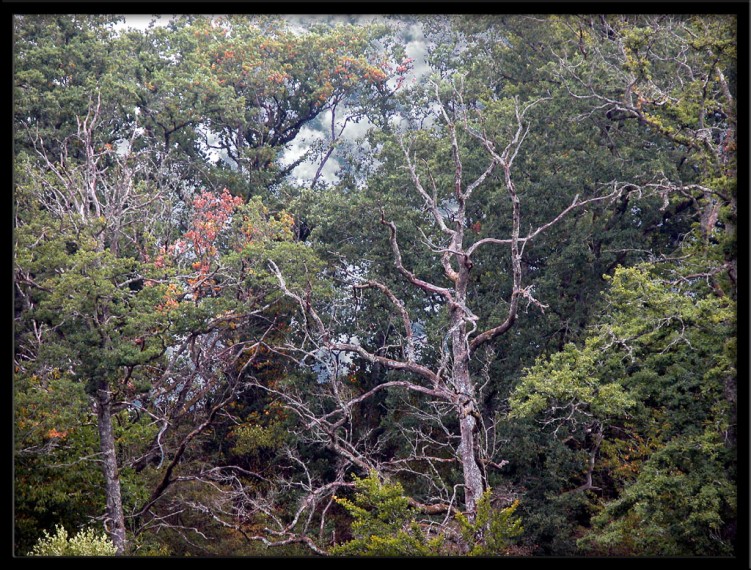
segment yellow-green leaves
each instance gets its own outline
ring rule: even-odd
[[[332,554],[350,556],[434,556],[440,553],[439,548],[442,541],[440,537],[428,538],[425,532],[415,520],[416,513],[409,505],[409,501],[403,494],[403,489],[400,483],[381,482],[376,472],[372,470],[367,478],[354,477],[356,493],[354,499],[336,498],[337,503],[343,506],[353,518],[352,527],[353,540],[338,545],[331,550]]]
[[[57,525],[55,534],[51,535],[46,531],[28,555],[35,556],[114,556],[116,552],[114,546],[104,533],[99,533],[92,529],[83,530],[71,537],[62,525]]]
[[[572,344],[568,344],[563,351],[553,354],[548,360],[540,359],[535,366],[528,370],[521,383],[512,395],[510,401],[512,408],[511,417],[527,417],[542,413],[552,422],[575,422],[584,414],[593,412],[599,416],[606,415],[619,415],[635,403],[617,382],[618,378],[603,373],[609,370],[615,374],[618,368],[607,361],[607,354],[603,352],[603,343],[596,341],[589,341],[581,350]]]
[[[457,513],[456,518],[460,525],[462,535],[468,546],[467,556],[485,556],[502,555],[523,533],[522,520],[515,514],[520,501],[515,501],[508,507],[502,509],[491,506],[492,493],[491,489],[487,489],[478,503],[474,521],[470,521],[463,513]]]
[[[273,423],[267,426],[256,424],[244,424],[235,429],[233,433],[236,442],[232,452],[239,455],[258,455],[261,450],[265,450],[276,451],[284,443],[287,433],[281,424],[277,423]]]

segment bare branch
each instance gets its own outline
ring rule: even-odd
[[[404,356],[408,362],[413,362],[415,357],[415,352],[412,325],[409,315],[402,301],[398,299],[390,289],[385,285],[369,279],[366,283],[354,286],[355,289],[359,289],[376,288],[384,293],[389,299],[395,307],[401,316],[404,326],[407,345]]]
[[[452,300],[452,296],[449,289],[437,286],[422,280],[417,277],[403,266],[402,259],[396,236],[396,227],[394,223],[386,220],[383,210],[381,213],[381,223],[389,227],[390,231],[390,242],[395,259],[394,261],[395,265],[401,274],[405,276],[409,281],[418,287],[429,293],[436,294],[445,297],[450,303]]]
[[[443,216],[438,208],[437,200],[435,195],[431,196],[423,187],[416,170],[415,166],[412,161],[409,154],[409,150],[405,147],[403,138],[399,137],[399,142],[406,160],[408,171],[415,187],[423,198],[427,206],[441,231],[449,235],[453,236],[454,230],[450,229],[446,224]]]
[[[235,393],[231,393],[226,397],[212,407],[208,415],[207,419],[185,436],[178,447],[160,482],[154,490],[146,503],[139,511],[136,516],[140,516],[149,510],[161,496],[173,481],[171,478],[173,471],[181,459],[189,443],[197,436],[207,429],[212,423],[218,411],[223,408],[235,397]]]
[[[433,83],[434,86],[435,96],[446,124],[449,130],[453,157],[455,169],[454,180],[454,193],[457,200],[462,201],[466,198],[462,191],[462,182],[463,166],[461,161],[456,133],[456,124],[449,118],[445,107],[440,98],[439,87],[437,83]]]

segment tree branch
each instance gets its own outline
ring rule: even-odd
[[[408,362],[414,362],[415,352],[412,326],[409,315],[402,301],[398,299],[390,289],[385,285],[369,279],[366,283],[359,285],[354,285],[354,289],[359,289],[376,288],[383,292],[389,299],[401,315],[405,331],[407,346],[405,350],[405,357]]]
[[[411,283],[429,293],[441,295],[450,302],[454,302],[449,289],[437,286],[422,280],[417,277],[411,272],[406,269],[403,264],[401,254],[396,237],[396,227],[394,223],[386,220],[383,210],[381,213],[381,223],[389,227],[390,231],[390,242],[394,256],[394,261],[395,265],[401,274],[405,276]]]

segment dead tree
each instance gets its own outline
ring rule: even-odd
[[[449,214],[439,201],[440,190],[430,175],[428,184],[418,169],[405,137],[399,139],[413,187],[421,198],[443,240],[441,245],[432,244],[433,252],[440,253],[440,261],[448,287],[421,279],[403,263],[397,225],[381,213],[381,224],[386,228],[395,266],[402,278],[424,294],[442,299],[448,311],[450,321],[437,364],[429,366],[420,362],[415,349],[414,320],[402,299],[386,284],[370,279],[362,279],[354,285],[356,290],[374,289],[385,297],[402,326],[401,359],[366,349],[355,341],[344,342],[335,335],[307,293],[291,290],[281,270],[272,260],[269,264],[283,292],[298,304],[308,347],[287,347],[288,351],[319,359],[321,354],[349,353],[390,370],[408,372],[410,379],[386,381],[363,393],[353,394],[335,377],[329,380],[336,407],[325,413],[298,395],[278,394],[300,418],[308,433],[317,433],[324,442],[359,469],[375,469],[384,475],[395,469],[395,462],[378,462],[362,441],[352,441],[347,425],[353,409],[383,390],[398,388],[428,396],[437,414],[453,414],[458,418],[459,430],[450,453],[439,457],[425,455],[426,446],[413,445],[414,454],[405,462],[427,461],[429,472],[439,461],[459,462],[463,474],[464,510],[473,519],[479,501],[486,488],[484,472],[488,465],[499,465],[487,451],[487,438],[492,427],[484,425],[478,402],[478,378],[473,377],[470,364],[482,347],[511,329],[517,318],[520,301],[525,300],[543,310],[545,306],[533,297],[532,286],[524,282],[521,261],[525,247],[540,234],[571,212],[588,204],[615,200],[625,189],[614,183],[605,194],[582,200],[578,196],[554,218],[526,233],[522,232],[522,205],[513,177],[514,162],[529,130],[525,115],[539,100],[523,106],[517,102],[511,139],[499,152],[494,138],[471,124],[463,105],[461,94],[455,89],[453,111],[440,99],[438,85],[435,94],[451,145],[454,176],[450,197],[456,205]],[[505,319],[484,330],[478,330],[479,317],[472,310],[468,293],[473,267],[473,256],[481,247],[503,247],[510,257],[513,286]],[[467,207],[476,189],[488,181],[495,171],[500,171],[511,208],[511,235],[502,237],[487,237],[472,242],[467,227]],[[461,129],[479,142],[487,155],[487,167],[476,179],[466,181],[457,134]],[[425,511],[446,512],[454,508],[455,493],[441,483],[434,483],[436,489],[445,489]]]

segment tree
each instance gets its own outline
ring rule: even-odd
[[[736,107],[734,78],[736,73],[736,39],[733,19],[721,16],[704,18],[692,17],[650,16],[643,17],[590,20],[580,22],[581,54],[572,49],[562,57],[558,75],[573,98],[589,102],[592,114],[604,112],[613,127],[607,129],[613,143],[617,145],[630,126],[650,139],[655,173],[634,182],[644,192],[662,197],[662,223],[690,205],[700,211],[702,230],[707,239],[721,226],[726,256],[722,274],[726,277],[715,282],[720,289],[733,288],[735,279],[734,240],[736,209]],[[594,73],[607,75],[609,81],[602,86],[592,78]],[[731,281],[723,287],[719,281]]]
[[[94,398],[107,503],[106,523],[119,554],[125,550],[125,526],[113,428],[114,393],[125,388],[135,368],[159,357],[164,349],[156,346],[146,347],[135,342],[161,326],[153,311],[156,296],[149,289],[138,295],[135,283],[143,281],[139,262],[122,251],[137,244],[135,236],[128,234],[128,226],[137,212],[159,200],[160,194],[148,196],[137,183],[138,172],[149,164],[143,155],[127,152],[119,154],[107,143],[101,147],[98,139],[102,117],[101,97],[90,102],[88,115],[77,118],[77,133],[58,142],[59,154],[51,157],[39,134],[32,134],[38,159],[46,172],[32,167],[26,193],[20,194],[33,204],[18,209],[16,229],[16,260],[17,291],[28,307],[36,337],[30,337],[31,344],[21,343],[21,350],[28,352],[22,359],[49,371],[52,365],[71,374],[85,385],[87,393]],[[40,362],[38,352],[51,350]],[[54,224],[58,227],[57,233],[49,227]]]
[[[305,128],[330,113],[331,139],[322,152],[321,168],[329,158],[348,123],[360,120],[366,109],[387,99],[394,93],[388,80],[406,74],[407,66],[398,70],[386,38],[386,27],[376,25],[339,25],[331,27],[322,24],[303,30],[293,30],[288,21],[280,17],[227,16],[216,18],[201,17],[175,23],[169,48],[178,60],[178,77],[184,77],[188,84],[177,85],[169,72],[160,73],[153,81],[152,91],[158,93],[167,89],[183,100],[183,92],[201,94],[199,106],[201,117],[193,120],[195,141],[219,156],[219,165],[211,174],[247,200],[262,189],[276,185],[308,156],[308,152],[285,166],[280,159],[282,152]],[[165,115],[158,107],[148,113],[161,116]],[[337,114],[343,115],[341,125],[337,124]]]
[[[736,90],[736,35],[733,18],[722,16],[534,16],[523,15],[356,18],[182,17],[142,30],[116,28],[117,17],[25,16],[16,18],[14,262],[17,552],[28,553],[46,529],[61,525],[69,531],[102,522],[117,553],[232,554],[484,554],[661,554],[730,553],[734,543],[735,506]],[[96,493],[71,492],[84,479],[101,482]],[[421,52],[429,71],[408,82],[413,62],[422,74]],[[307,161],[308,180],[296,180],[293,170]]]
[[[511,399],[515,416],[536,415],[555,436],[577,441],[589,453],[585,483],[572,491],[605,490],[604,509],[594,517],[594,529],[581,543],[616,553],[645,553],[657,555],[729,555],[736,510],[734,451],[734,402],[727,397],[735,383],[735,304],[727,297],[716,297],[709,289],[678,277],[681,272],[659,263],[618,270],[608,292],[604,316],[582,348],[572,346],[531,368]]]
[[[109,15],[90,16],[16,15],[14,19],[14,122],[19,128],[15,130],[15,150],[30,148],[32,141],[26,134],[29,127],[39,134],[40,139],[48,142],[48,152],[57,153],[53,143],[76,131],[76,118],[87,108],[91,94],[101,80],[106,81],[112,69],[113,27],[121,18]],[[117,126],[113,134],[117,137]]]
[[[445,327],[436,361],[421,363],[412,317],[405,304],[387,284],[368,278],[354,279],[353,287],[356,294],[370,290],[377,291],[389,301],[393,317],[401,322],[402,332],[397,344],[397,357],[386,356],[364,348],[355,331],[348,333],[352,341],[338,341],[336,330],[322,318],[309,296],[289,289],[282,273],[272,260],[270,264],[284,293],[299,304],[307,346],[288,348],[320,360],[322,354],[334,359],[338,353],[352,353],[371,365],[380,365],[387,369],[409,373],[405,379],[386,381],[358,395],[343,391],[341,377],[334,373],[328,377],[332,410],[324,414],[314,408],[298,393],[279,394],[305,422],[306,429],[314,429],[330,440],[337,452],[362,469],[388,470],[389,459],[381,463],[371,455],[366,455],[338,435],[337,427],[349,424],[353,408],[385,389],[399,388],[430,397],[439,413],[431,419],[454,439],[444,419],[450,417],[458,422],[457,443],[445,443],[450,451],[448,457],[430,457],[416,453],[398,461],[414,462],[455,461],[461,464],[465,506],[469,522],[474,521],[478,503],[486,489],[486,469],[497,464],[496,450],[491,447],[493,425],[482,425],[477,389],[478,383],[470,369],[472,358],[484,344],[506,333],[516,321],[521,300],[545,309],[534,297],[532,285],[523,286],[521,254],[535,238],[570,212],[589,204],[617,198],[624,190],[621,186],[604,195],[580,200],[579,195],[564,209],[545,223],[522,234],[521,202],[512,175],[512,167],[528,130],[524,122],[525,113],[539,101],[522,106],[519,102],[499,101],[484,114],[468,109],[458,89],[441,94],[441,85],[433,83],[438,115],[451,146],[450,155],[454,170],[451,178],[439,171],[450,190],[440,187],[427,162],[425,169],[418,164],[409,145],[424,133],[398,138],[412,184],[433,221],[435,234],[423,238],[443,270],[444,285],[422,279],[405,266],[395,226],[381,211],[381,224],[388,228],[391,251],[398,275],[423,295],[423,303],[438,303],[443,313]],[[486,246],[504,246],[509,249],[511,270],[513,278],[505,317],[491,324],[476,315],[469,306],[468,292],[476,251]],[[490,178],[498,167],[510,204],[510,237],[472,239],[467,222],[467,210],[475,190]],[[459,142],[461,135],[477,142],[487,157],[486,168],[467,180]],[[500,118],[515,121],[500,127],[511,133],[502,151],[500,142],[486,132]],[[425,449],[425,443],[418,440],[414,449]],[[445,481],[438,488],[451,488]]]

